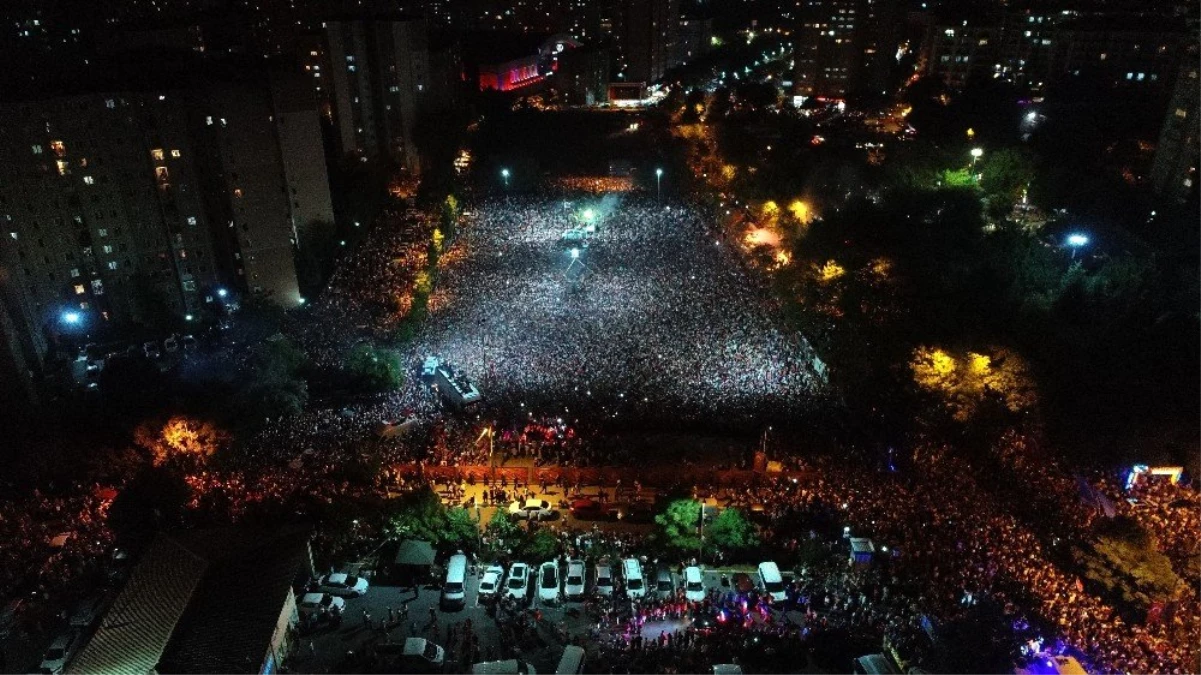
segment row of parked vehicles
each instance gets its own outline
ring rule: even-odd
[[[593,565],[590,575],[584,560],[570,559],[562,566],[556,561],[548,561],[534,567],[524,562],[515,562],[507,570],[497,563],[486,567],[478,582],[479,602],[489,602],[501,598],[511,598],[523,603],[531,602],[535,597],[541,604],[557,604],[565,601],[579,601],[589,594],[599,597],[611,597],[616,590],[618,577],[624,582],[624,592],[630,598],[637,599],[653,595],[673,598],[681,587],[686,599],[695,602],[703,601],[706,594],[703,572],[698,566],[687,566],[678,582],[670,567],[661,566],[651,574],[637,558],[624,558],[615,565],[604,559]],[[456,554],[448,563],[440,604],[445,611],[462,609],[466,602],[467,557]],[[775,562],[764,562],[757,567],[758,580],[751,580],[748,574],[735,575],[735,581],[749,589],[733,588],[738,591],[757,589],[782,599],[785,585]]]

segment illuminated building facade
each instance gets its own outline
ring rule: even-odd
[[[1195,47],[1180,71],[1161,131],[1151,171],[1150,185],[1160,195],[1175,202],[1184,202],[1198,194],[1198,167],[1201,162],[1201,117],[1199,109],[1199,99],[1201,95],[1201,80]]]

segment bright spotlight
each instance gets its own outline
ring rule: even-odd
[[[980,148],[972,148],[970,153],[973,158],[980,158],[983,154],[983,150]]]
[[[71,311],[66,311],[62,316],[63,321],[68,324],[74,325],[79,323],[81,320],[81,316],[79,312]]]
[[[1070,246],[1077,247],[1087,245],[1090,239],[1084,234],[1075,233],[1069,235],[1067,238],[1067,242]]]
[[[578,259],[580,255],[580,252],[578,248],[572,248],[570,252],[572,259]]]
[[[585,209],[582,214],[585,221],[591,221],[595,216],[595,212],[591,209]]]
[[[223,298],[227,297],[228,293],[227,289],[221,288],[216,291],[218,292],[217,293],[218,297]]]

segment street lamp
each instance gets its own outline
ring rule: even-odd
[[[221,288],[216,291],[218,292],[217,293],[218,297],[223,298],[227,297],[228,293],[227,289]]]
[[[503,180],[507,189],[509,187],[509,183],[510,171],[506,168],[502,168],[501,173]]]
[[[75,311],[67,311],[62,314],[62,320],[65,324],[72,325],[78,325],[81,321],[82,318],[80,313]]]
[[[983,150],[978,147],[971,149],[970,154],[972,158],[971,167],[973,171],[977,161],[983,154]]]
[[[1076,253],[1079,248],[1088,244],[1089,242],[1089,237],[1080,233],[1074,233],[1067,236],[1066,243],[1071,247],[1072,251],[1071,259],[1074,260]]]
[[[661,198],[661,180],[663,173],[663,168],[656,168],[657,190],[657,198]]]

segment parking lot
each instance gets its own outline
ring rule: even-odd
[[[341,626],[321,623],[313,632],[303,633],[290,667],[297,672],[349,672],[357,670],[347,652],[360,653],[381,643],[402,642],[409,637],[423,637],[447,649],[444,673],[469,672],[476,661],[516,658],[528,662],[538,673],[553,672],[569,638],[586,637],[595,624],[584,612],[586,599],[549,604],[538,601],[535,581],[537,566],[531,565],[531,577],[527,583],[528,612],[540,611],[541,619],[531,639],[521,644],[504,644],[495,606],[479,602],[478,586],[482,570],[468,570],[465,608],[455,611],[445,611],[439,607],[440,581],[417,588],[373,585],[363,598],[347,598]],[[452,629],[461,635],[468,622],[478,644],[478,654],[455,653],[447,637]],[[686,619],[647,621],[642,628],[643,636],[649,638],[686,628],[690,622]],[[706,590],[722,588],[722,577],[731,578],[734,570],[706,570],[703,577]],[[647,568],[648,591],[654,588],[654,571]],[[595,575],[588,568],[587,589],[591,595]],[[679,575],[672,571],[673,581],[679,587]]]

